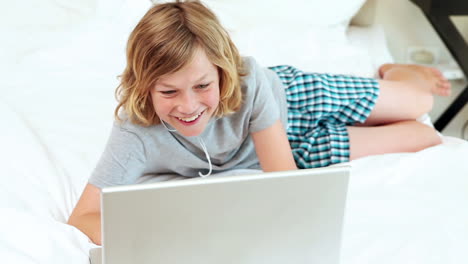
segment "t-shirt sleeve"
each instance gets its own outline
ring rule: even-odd
[[[269,127],[275,123],[280,117],[279,107],[276,100],[273,95],[272,81],[267,76],[264,69],[259,66],[256,62],[252,60],[250,70],[251,77],[249,85],[251,85],[250,89],[253,97],[252,108],[252,114],[250,120],[250,132],[252,133],[260,131]]]
[[[104,151],[94,170],[91,175],[89,182],[99,188],[118,185],[134,184],[142,174],[145,168],[146,157],[144,144],[140,137],[135,133],[123,128],[120,124],[116,123],[113,126],[111,133]]]

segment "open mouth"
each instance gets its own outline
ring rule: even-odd
[[[205,111],[203,111],[198,114],[191,117],[185,118],[180,117],[176,117],[178,120],[184,123],[187,123],[188,124],[196,122],[204,112]]]

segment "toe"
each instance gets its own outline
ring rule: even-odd
[[[451,83],[447,80],[445,80],[444,84],[443,84],[446,96],[449,96],[451,93]]]
[[[434,92],[439,95],[444,96],[449,96],[451,92],[451,83],[448,81],[444,79],[437,82],[436,86],[436,90]]]
[[[442,73],[439,69],[430,67],[431,68],[429,68],[436,77],[444,79],[444,77]]]

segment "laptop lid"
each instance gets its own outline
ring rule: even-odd
[[[102,209],[102,232],[103,240],[102,255],[104,264],[137,263],[198,263],[209,264],[230,263],[257,264],[261,263],[276,264],[292,263],[299,264],[311,263],[332,264],[339,263],[341,237],[349,172],[349,167],[325,168],[235,176],[200,178],[178,181],[103,188],[101,197]]]

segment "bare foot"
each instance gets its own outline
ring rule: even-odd
[[[406,80],[416,81],[426,86],[430,89],[433,94],[441,96],[449,96],[451,92],[451,84],[443,75],[438,69],[430,67],[420,65],[410,64],[383,64],[379,69],[379,74],[382,79],[398,79],[399,76]]]

